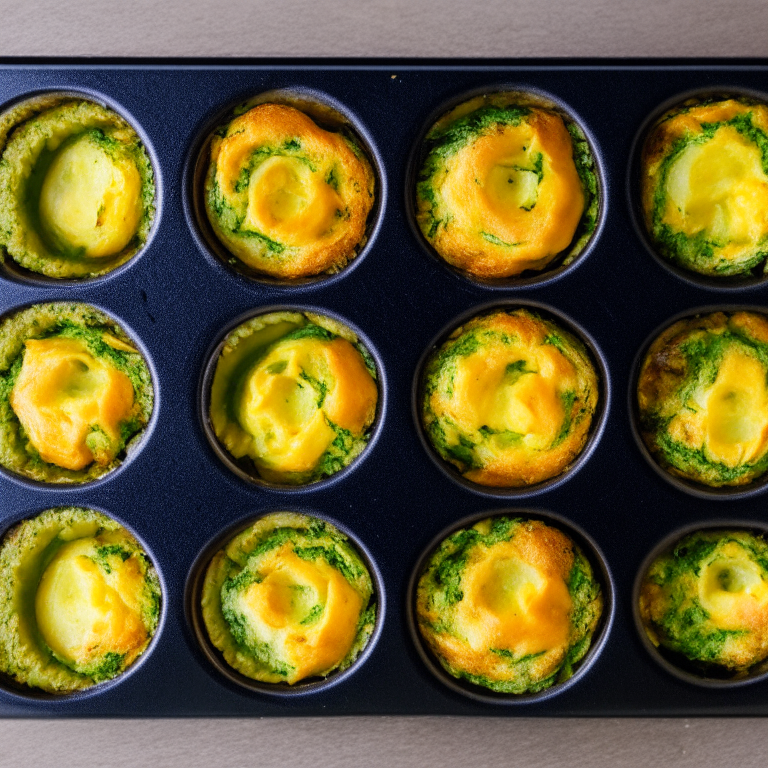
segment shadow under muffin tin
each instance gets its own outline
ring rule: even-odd
[[[500,707],[461,696],[431,677],[406,632],[406,587],[421,552],[440,531],[469,516],[493,512],[493,501],[449,481],[426,454],[411,416],[411,387],[419,359],[439,331],[463,315],[502,296],[505,304],[529,298],[555,308],[588,332],[604,355],[615,392],[627,392],[632,360],[651,331],[675,314],[724,301],[719,287],[682,280],[652,259],[633,226],[626,189],[633,140],[658,105],[694,90],[759,91],[768,73],[768,65],[645,62],[642,66],[552,62],[445,64],[388,62],[359,65],[284,62],[179,66],[172,64],[4,64],[0,69],[0,102],[5,105],[41,91],[71,90],[117,109],[139,132],[155,167],[158,196],[154,233],[140,257],[101,279],[72,285],[29,280],[0,269],[0,315],[32,303],[73,300],[104,308],[146,348],[156,373],[156,422],[142,449],[125,469],[97,486],[66,489],[25,486],[0,476],[1,528],[53,506],[95,506],[123,521],[144,540],[165,580],[166,618],[152,650],[135,674],[88,697],[41,700],[0,689],[0,714],[7,716],[228,716],[392,714],[500,715]],[[590,249],[569,268],[533,285],[482,286],[453,273],[428,256],[408,220],[407,161],[419,137],[441,107],[483,90],[532,90],[562,104],[589,136],[602,177],[602,225]],[[291,285],[253,281],[210,256],[193,229],[192,183],[199,144],[223,111],[272,89],[285,89],[339,105],[372,151],[379,176],[381,214],[362,255],[333,278]],[[366,547],[380,571],[388,608],[378,644],[349,679],[301,697],[269,697],[234,686],[215,670],[201,650],[184,609],[185,588],[199,554],[222,532],[263,513],[283,509],[333,518]],[[286,493],[246,484],[219,461],[207,443],[198,411],[199,380],[213,342],[238,315],[272,306],[310,306],[347,320],[369,338],[386,373],[387,408],[378,438],[365,459],[336,483]],[[524,715],[768,715],[764,683],[726,691],[681,684],[649,658],[633,625],[630,598],[634,578],[646,553],[672,531],[711,519],[760,520],[764,514],[760,498],[700,499],[669,485],[648,466],[632,439],[627,407],[616,397],[599,443],[580,471],[525,505],[530,513],[550,511],[581,528],[599,545],[613,574],[617,605],[610,637],[593,665],[577,683],[557,695],[502,712]],[[728,302],[760,305],[765,299],[760,281],[728,292]]]

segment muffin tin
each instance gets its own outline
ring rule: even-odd
[[[150,651],[129,675],[80,695],[51,699],[0,683],[0,715],[40,717],[105,716],[230,716],[410,714],[565,716],[768,714],[768,682],[718,690],[681,681],[659,666],[644,647],[632,620],[632,584],[646,554],[674,530],[712,520],[759,524],[766,519],[766,496],[701,498],[665,481],[645,461],[633,439],[627,400],[633,358],[652,330],[674,316],[708,304],[768,306],[768,288],[759,283],[729,289],[682,279],[652,258],[634,228],[626,189],[633,143],[645,120],[665,102],[692,91],[768,91],[768,62],[714,63],[632,62],[369,62],[155,63],[6,62],[0,65],[0,105],[47,90],[73,91],[113,106],[137,128],[155,165],[159,201],[153,235],[142,253],[115,272],[81,283],[44,281],[7,268],[0,269],[0,315],[32,303],[69,299],[92,304],[111,314],[144,349],[155,379],[156,412],[141,449],[121,471],[84,488],[42,487],[0,475],[0,530],[53,506],[95,507],[125,523],[145,543],[164,581],[164,619]],[[513,707],[468,697],[446,685],[424,664],[409,633],[406,612],[408,584],[421,553],[441,531],[469,517],[503,509],[553,515],[583,530],[604,554],[613,579],[616,609],[606,643],[577,681],[557,693]],[[563,105],[590,137],[603,180],[601,222],[589,250],[553,279],[491,286],[471,282],[433,259],[409,221],[408,159],[433,115],[448,103],[481,90],[534,90]],[[419,360],[440,330],[482,305],[517,302],[550,306],[590,334],[605,360],[614,394],[602,433],[578,471],[531,498],[499,500],[448,479],[424,449],[412,413],[412,393]],[[287,285],[256,280],[232,270],[211,253],[199,235],[191,192],[198,147],[224,110],[274,88],[306,94],[339,106],[369,145],[380,177],[381,217],[375,219],[365,252],[334,278]],[[201,556],[224,533],[261,514],[284,509],[331,518],[361,543],[380,574],[387,608],[378,640],[343,680],[298,695],[272,696],[244,688],[218,671],[200,647],[187,606]],[[360,460],[334,481],[291,491],[263,488],[238,478],[213,454],[200,417],[200,379],[215,342],[238,316],[272,306],[311,306],[359,328],[378,356],[387,406],[380,411],[377,437]]]

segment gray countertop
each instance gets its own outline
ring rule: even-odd
[[[461,56],[526,57],[537,56],[768,56],[768,3],[764,0],[645,0],[490,0],[482,5],[451,0],[283,0],[279,2],[232,0],[224,6],[199,0],[128,0],[112,5],[99,0],[0,0],[0,54],[7,56]],[[764,766],[768,755],[768,721],[751,719],[640,719],[566,720],[518,718],[365,718],[244,720],[10,721],[0,722],[0,768],[7,766],[185,766],[333,767],[370,766],[483,766],[499,765],[596,768],[620,766]]]

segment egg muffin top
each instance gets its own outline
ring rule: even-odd
[[[438,454],[457,468],[465,478],[481,485],[499,487],[519,487],[542,482],[563,472],[585,446],[598,401],[599,384],[595,368],[583,343],[553,322],[523,308],[511,311],[499,310],[473,318],[455,330],[427,360],[422,377],[421,416],[426,435]]]
[[[0,547],[0,670],[18,682],[54,693],[73,692],[112,678],[124,671],[145,651],[158,625],[161,594],[159,579],[147,556],[134,537],[115,521],[98,512],[77,508],[50,509],[13,527],[5,536]]]
[[[585,137],[578,125],[541,100],[519,92],[479,96],[447,112],[429,131],[424,140],[416,190],[416,220],[425,238],[446,262],[474,277],[494,279],[516,276],[528,270],[541,270],[559,257],[567,264],[581,251],[595,229],[599,203],[594,161]]]
[[[248,474],[270,483],[295,485],[314,482],[334,474],[352,462],[365,448],[376,413],[378,393],[376,368],[372,358],[349,328],[325,316],[295,312],[274,312],[252,318],[239,326],[227,336],[217,362],[210,392],[209,421],[219,442]]]
[[[639,430],[645,445],[660,466],[674,475],[711,487],[746,485],[763,475],[768,465],[768,317],[752,312],[741,311],[732,313],[720,312],[683,319],[670,326],[652,343],[640,367],[637,387]]]
[[[151,416],[154,396],[150,373],[144,358],[118,324],[102,312],[86,304],[51,303],[31,306],[7,317],[0,324],[0,465],[15,473],[34,480],[51,483],[82,483],[102,477],[120,465],[127,450],[138,441]]]
[[[155,214],[155,185],[152,167],[144,146],[133,128],[114,111],[95,102],[52,95],[20,104],[0,117],[0,258],[4,255],[26,269],[53,278],[82,278],[103,275],[129,260],[146,242]]]
[[[308,678],[323,677],[351,666],[368,642],[376,621],[376,603],[371,577],[363,561],[345,535],[328,522],[304,515],[284,512],[266,515],[232,539],[214,555],[207,569],[202,590],[202,616],[211,641],[231,667],[247,677],[261,682],[294,684]]]
[[[645,227],[657,251],[677,265],[701,274],[713,276],[746,275],[765,271],[768,248],[768,105],[747,99],[734,98],[721,100],[690,101],[665,113],[651,129],[645,141],[641,159],[641,197]]]
[[[215,132],[210,141],[210,157],[205,182],[205,209],[215,235],[236,258],[256,272],[272,277],[290,279],[340,271],[357,253],[365,243],[367,219],[374,203],[375,178],[370,164],[357,142],[345,132],[335,132],[321,128],[306,114],[289,105],[266,103],[252,107]]]
[[[705,674],[708,666],[715,665],[739,676],[745,676],[750,668],[768,657],[768,546],[763,537],[747,531],[729,530],[705,530],[688,534],[653,561],[643,578],[639,595],[639,613],[647,635],[653,644],[668,649],[702,665]]]
[[[418,630],[444,669],[452,676],[498,692],[519,694],[538,692],[572,676],[574,665],[586,655],[603,609],[603,597],[588,560],[570,538],[561,531],[539,521],[501,516],[483,520],[448,536],[428,559],[417,585],[416,612]]]

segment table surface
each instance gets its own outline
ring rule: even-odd
[[[272,3],[255,0],[232,0],[224,6],[199,0],[126,0],[113,8],[98,0],[0,0],[0,53],[5,56],[386,56],[429,57],[676,56],[764,57],[768,55],[768,4],[763,0],[644,0],[581,0],[487,0],[481,6],[456,0],[284,0]],[[652,719],[410,718],[359,718],[330,719],[63,721],[8,721],[0,723],[0,767],[105,765],[105,749],[112,768],[142,763],[161,766],[243,765],[344,768],[348,766],[474,766],[507,765],[558,768],[659,765],[668,768],[714,765],[763,766],[768,752],[768,721],[752,719]]]

